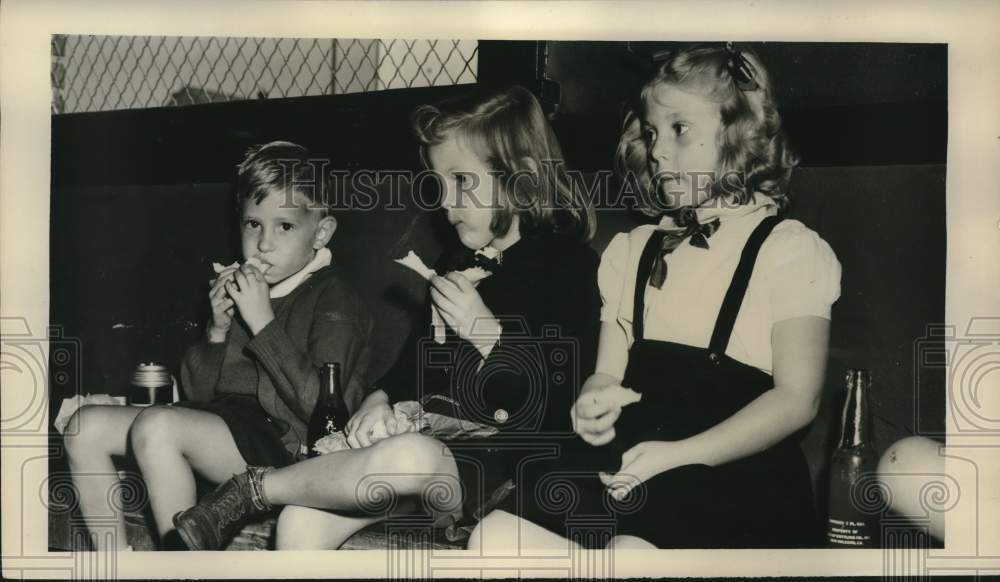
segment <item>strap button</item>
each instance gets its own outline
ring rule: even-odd
[[[717,364],[719,363],[719,355],[714,352],[710,352],[709,355],[709,359],[712,363]]]

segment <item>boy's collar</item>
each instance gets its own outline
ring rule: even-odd
[[[289,294],[314,272],[331,264],[332,258],[332,254],[328,248],[324,247],[317,251],[311,261],[299,271],[280,282],[270,288],[269,293],[270,298],[274,299],[283,297]]]

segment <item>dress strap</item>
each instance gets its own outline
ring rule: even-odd
[[[716,364],[724,354],[727,347],[749,283],[761,246],[773,229],[782,219],[776,216],[768,216],[757,226],[748,239],[720,309],[709,345],[709,359]]]
[[[634,293],[633,330],[634,341],[643,340],[644,328],[644,302],[645,292],[654,262],[658,257],[662,242],[667,233],[661,229],[653,232],[645,246],[639,260]]]

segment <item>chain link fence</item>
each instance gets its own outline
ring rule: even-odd
[[[478,70],[477,41],[459,40],[341,39],[58,35],[52,37],[52,110],[54,114],[199,104],[239,100],[341,94],[403,88],[476,83]]]

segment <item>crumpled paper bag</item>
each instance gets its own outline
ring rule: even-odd
[[[81,407],[87,405],[126,405],[126,396],[112,396],[108,394],[89,394],[85,397],[78,394],[73,397],[64,399],[61,405],[57,416],[54,422],[54,426],[59,433],[63,434],[70,417]]]
[[[408,432],[416,432],[444,440],[456,440],[477,437],[493,436],[499,432],[497,428],[440,414],[425,411],[419,401],[404,401],[393,404],[393,412],[397,425],[397,434]],[[322,455],[350,448],[346,436],[341,430],[318,440],[314,446],[314,450]],[[373,442],[389,437],[381,424],[372,435]]]
[[[500,430],[494,427],[433,412],[426,412],[420,402],[412,399],[392,404],[392,413],[396,420],[397,434],[408,432],[415,432],[443,440],[457,440],[478,437],[494,436]],[[319,439],[313,447],[315,451],[322,455],[352,448],[347,442],[347,436],[342,432],[336,432]],[[389,436],[384,427],[380,425],[372,435],[372,441],[381,440]],[[432,398],[438,396],[431,394]]]
[[[393,405],[393,412],[397,425],[397,433],[410,432],[418,432],[422,427],[420,417],[413,414],[412,408],[408,406],[409,402],[401,402]],[[347,435],[342,431],[337,431],[318,440],[312,449],[322,455],[351,448],[347,440]],[[384,425],[378,425],[372,435],[372,441],[381,440],[389,436],[385,429]]]

